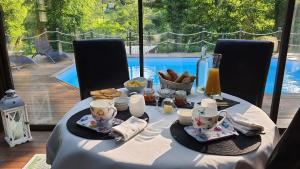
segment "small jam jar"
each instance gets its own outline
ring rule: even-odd
[[[162,103],[162,111],[165,113],[171,113],[175,112],[177,108],[175,104],[174,103],[173,99],[169,98],[167,98],[163,100]]]
[[[185,106],[187,103],[187,95],[186,91],[182,90],[178,90],[177,92],[176,90],[175,97],[175,104],[178,106]]]
[[[144,90],[144,94],[145,102],[148,103],[155,103],[156,102],[155,97],[154,90],[151,88],[147,88]]]

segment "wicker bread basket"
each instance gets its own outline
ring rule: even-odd
[[[187,94],[190,94],[191,90],[193,86],[193,82],[187,83],[178,83],[171,81],[167,80],[163,78],[159,75],[160,85],[162,89],[164,88],[168,88],[174,90],[183,90],[187,92]]]

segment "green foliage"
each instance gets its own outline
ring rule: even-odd
[[[24,22],[27,16],[29,8],[31,7],[31,3],[26,3],[25,4],[26,0],[0,0],[0,4],[3,8],[4,14],[4,20],[5,28],[6,32],[9,37],[9,42],[12,46],[19,47],[20,47],[21,43],[21,38],[24,34],[26,32],[24,24]]]
[[[64,32],[75,32],[77,28],[82,28],[82,27],[85,23],[85,21],[89,19],[95,17],[91,14],[97,9],[98,5],[96,0],[84,0],[86,1],[78,0],[50,0],[47,8],[48,28],[50,30],[54,30],[57,28]]]
[[[177,33],[193,33],[202,31],[204,28],[208,31],[213,32],[233,32],[241,29],[248,32],[262,33],[273,31],[275,26],[275,0],[146,0],[144,6],[151,9],[153,12],[150,18],[153,24],[151,32],[157,32],[154,30],[169,31]],[[200,36],[181,37],[174,35],[167,37],[175,42],[183,43],[187,43],[190,41],[194,42],[204,40],[211,42],[215,42],[221,36],[207,35],[199,35]],[[200,49],[195,45],[189,45],[189,47],[185,47],[181,45],[172,45],[170,44],[159,47],[158,51],[167,51],[171,52],[182,51],[196,51]],[[251,39],[255,38],[243,35],[243,38]],[[231,37],[226,38],[238,38],[236,34]],[[165,39],[161,38],[162,42]]]
[[[210,31],[221,32],[226,32],[235,31],[241,29],[251,32],[267,32],[273,30],[275,22],[275,16],[274,12],[275,8],[275,0],[201,0],[155,0],[146,2],[146,6],[150,7],[165,14],[158,16],[162,20],[167,23],[170,31],[187,33],[200,31],[202,26]]]
[[[129,29],[137,33],[138,21],[137,0],[126,0],[124,5],[119,1],[114,1],[113,5],[110,9],[107,2],[103,3],[99,0],[84,0],[86,1],[78,0],[51,0],[50,3],[48,12],[48,30],[54,30],[59,27],[61,31],[68,32],[73,32],[77,31],[84,32],[91,30],[95,30],[101,34],[107,34],[120,36],[124,37],[127,33]]]
[[[102,9],[96,14],[93,15],[99,17],[95,18],[90,18],[83,27],[84,31],[86,31],[92,29],[102,34],[106,34],[110,35],[119,36],[125,37],[129,29],[135,32],[137,31],[138,23],[138,18],[137,13],[138,15],[137,6],[137,1],[133,0],[129,0],[131,1],[126,1],[126,5],[122,4],[118,1],[114,3],[114,8],[110,9],[106,6],[102,4],[100,8]]]
[[[59,27],[60,32],[71,33],[81,33],[93,30],[100,34],[104,34],[126,38],[129,30],[133,32],[133,40],[137,40],[138,27],[138,0],[33,0],[1,0],[0,4],[3,6],[5,14],[5,21],[7,33],[11,38],[11,43],[16,43],[17,39],[23,36],[26,32],[32,36],[41,33],[44,28],[52,31]],[[236,31],[241,29],[245,31],[259,33],[270,32],[277,29],[276,26],[283,24],[277,21],[284,14],[281,9],[287,0],[144,0],[143,20],[145,34],[149,33],[154,34],[169,31],[177,33],[193,33],[201,31],[204,27],[207,31],[218,32],[229,32]],[[174,43],[186,43],[200,40],[200,36],[179,38],[174,35],[169,35],[165,37],[147,37],[144,39],[158,42],[171,39]],[[189,46],[171,45],[164,45],[160,47],[159,51],[191,51],[195,51],[199,49],[199,44]],[[39,22],[39,8],[37,4],[44,1],[48,21],[44,23]],[[206,40],[212,42],[220,37],[209,37],[205,36]],[[65,41],[72,41],[72,37],[63,36]],[[56,34],[49,34],[49,39],[56,39]],[[70,50],[73,47],[69,45]]]

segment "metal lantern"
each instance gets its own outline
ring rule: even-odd
[[[0,100],[0,109],[4,128],[5,134],[5,139],[9,145],[10,147],[14,147],[15,145],[24,143],[28,141],[32,141],[32,138],[30,130],[29,123],[26,106],[22,99],[18,96],[14,90],[10,89],[5,92],[5,96]]]

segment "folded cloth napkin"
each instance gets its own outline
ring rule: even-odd
[[[250,119],[249,119],[245,117],[240,114],[238,114],[234,116],[228,116],[228,120],[232,123],[233,127],[240,132],[248,136],[250,136],[257,135],[262,133],[264,129],[264,127],[258,124],[257,124]]]
[[[112,130],[112,136],[114,136],[117,141],[122,140],[122,141],[126,141],[133,137],[140,132],[147,126],[147,122],[145,120],[137,118],[133,116],[131,117],[119,125],[113,127]]]

